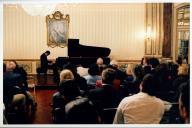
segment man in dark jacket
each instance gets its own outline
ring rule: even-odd
[[[22,84],[22,79],[21,75],[13,72],[13,71],[16,67],[16,64],[12,61],[9,62],[7,62],[6,67],[6,71],[4,71],[3,76],[3,101],[5,105],[6,108],[13,106],[17,106],[19,111],[22,112],[24,112],[26,101],[26,92],[25,92],[18,86]]]
[[[110,68],[106,68],[108,69],[103,70],[102,75],[102,87],[100,88],[93,89],[89,91],[89,98],[93,103],[96,107],[98,111],[101,115],[102,117],[102,110],[105,108],[113,108],[117,107],[119,103],[121,100],[120,91],[114,88],[114,85],[113,85],[116,78],[116,71]]]
[[[41,65],[41,71],[45,73],[47,73],[47,72],[48,69],[52,69],[53,70],[54,78],[55,83],[58,79],[58,73],[57,68],[55,64],[56,63],[54,63],[51,61],[47,59],[47,55],[48,57],[50,55],[50,51],[48,51],[44,52],[40,57]]]

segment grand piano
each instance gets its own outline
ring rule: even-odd
[[[87,46],[79,44],[79,39],[68,39],[68,57],[58,57],[56,60],[56,65],[60,70],[64,67],[62,66],[69,63],[76,65],[82,65],[84,67],[88,67],[92,64],[96,63],[97,58],[102,57],[104,61],[104,64],[109,64],[110,60],[110,58],[108,57],[111,51],[109,48],[101,47]]]

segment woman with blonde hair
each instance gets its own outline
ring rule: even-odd
[[[62,106],[64,107],[66,103],[66,102],[63,98],[62,91],[60,90],[63,90],[62,84],[61,83],[66,82],[70,80],[74,80],[74,76],[72,72],[70,70],[66,69],[65,69],[61,71],[60,74],[60,84],[59,84],[58,88],[58,92],[54,93],[52,97],[53,109],[58,107],[59,105],[59,107]]]
[[[60,76],[60,82],[67,80],[71,80],[74,79],[74,75],[73,74],[70,70],[66,69],[65,69],[61,71]]]
[[[178,71],[177,75],[178,73],[178,75],[176,79],[174,80],[172,86],[173,84],[172,90],[173,88],[173,92],[174,90],[176,94],[175,100],[176,102],[179,96],[179,92],[181,84],[187,82],[189,80],[189,76],[188,69],[189,68],[187,64],[181,64],[183,65],[179,66]]]

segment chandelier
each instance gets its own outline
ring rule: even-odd
[[[51,13],[55,10],[56,4],[23,4],[21,5],[25,12],[27,12],[29,15],[34,16],[45,16]]]

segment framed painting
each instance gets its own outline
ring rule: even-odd
[[[63,47],[67,46],[68,42],[69,28],[69,21],[70,19],[68,14],[64,17],[62,13],[60,11],[56,11],[54,14],[48,15],[46,16],[47,32],[47,45],[51,47],[57,47],[55,46]]]

